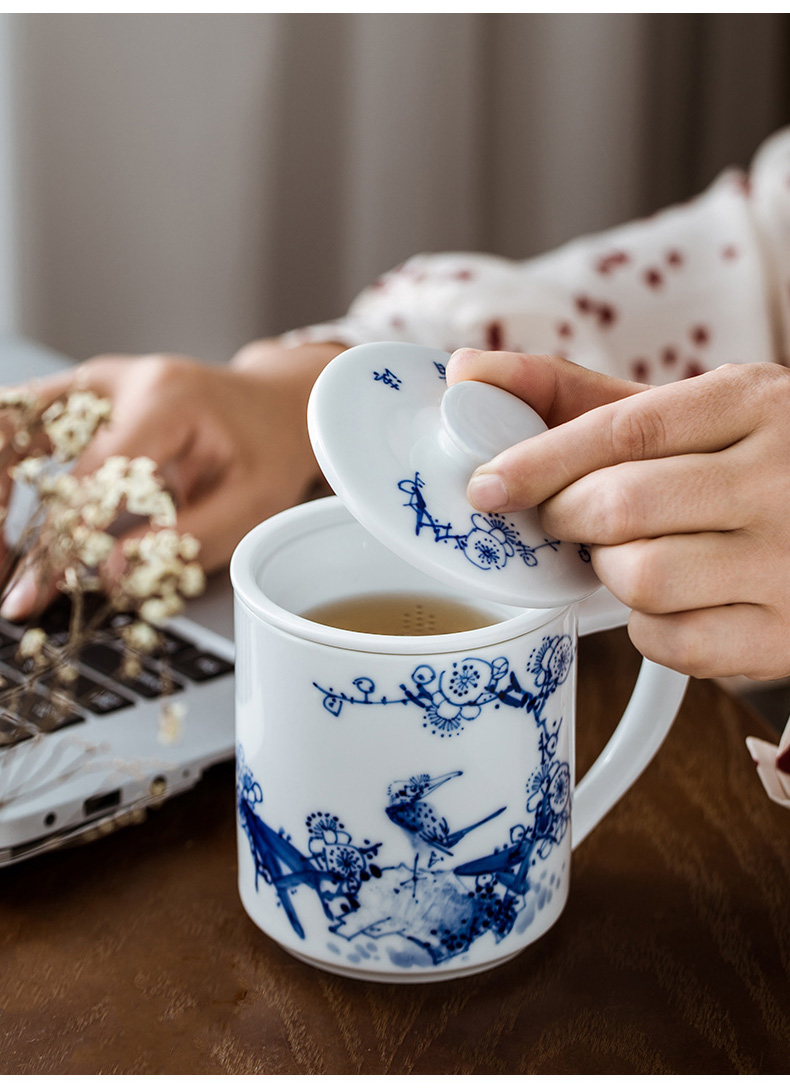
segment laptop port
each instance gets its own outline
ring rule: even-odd
[[[107,811],[117,807],[121,804],[121,792],[119,788],[101,795],[96,795],[87,799],[83,805],[83,811],[85,816],[90,816],[98,813]]]

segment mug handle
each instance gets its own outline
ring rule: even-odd
[[[572,849],[579,845],[636,780],[657,752],[671,728],[683,699],[689,677],[643,658],[638,678],[629,702],[614,732],[600,755],[574,791],[572,818]],[[630,610],[605,589],[601,588],[577,606],[579,635],[612,629],[626,624]]]

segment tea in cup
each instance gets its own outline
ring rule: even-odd
[[[606,750],[578,787],[573,786],[577,635],[576,605],[525,609],[452,588],[400,558],[364,529],[336,497],[282,512],[251,531],[235,551],[231,568],[236,606],[239,859],[239,888],[245,910],[262,931],[299,959],[337,974],[381,982],[423,982],[455,978],[497,966],[540,937],[559,918],[570,890],[571,852],[643,770],[668,732],[685,690],[686,678],[650,662],[644,662],[634,695]],[[595,596],[584,603],[586,629],[595,628]],[[608,603],[603,602],[600,624],[612,626]]]

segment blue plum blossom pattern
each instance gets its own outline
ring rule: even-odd
[[[529,544],[522,540],[516,527],[499,513],[474,513],[470,515],[471,528],[464,532],[455,529],[451,523],[438,521],[429,510],[424,496],[425,482],[418,471],[413,477],[400,480],[397,488],[409,497],[403,505],[411,509],[415,516],[415,535],[419,536],[424,530],[432,533],[436,543],[450,544],[461,552],[470,563],[484,571],[504,569],[510,559],[519,558],[527,567],[536,567],[539,562],[539,551],[547,548],[555,553],[561,546],[560,540],[546,538],[539,544]],[[592,558],[586,545],[577,545],[579,559],[588,564]]]
[[[338,717],[345,705],[383,706],[411,704],[423,710],[423,725],[441,736],[451,736],[461,731],[467,723],[477,719],[484,705],[497,701],[497,689],[506,676],[509,668],[507,657],[497,657],[492,661],[470,656],[451,663],[449,668],[437,672],[430,664],[421,664],[412,671],[409,683],[401,683],[399,695],[377,696],[375,682],[368,677],[357,678],[352,683],[358,694],[350,694],[314,682],[314,687],[323,694],[323,706],[332,716]]]
[[[574,642],[569,634],[545,636],[527,658],[524,683],[519,681],[506,656],[499,656],[490,661],[481,657],[467,656],[438,671],[428,663],[421,664],[412,670],[409,681],[399,684],[399,694],[378,696],[375,682],[369,677],[359,677],[351,682],[357,693],[351,693],[314,682],[314,686],[323,696],[323,707],[334,717],[338,717],[345,706],[369,706],[413,705],[422,711],[422,726],[447,739],[461,733],[465,726],[479,717],[484,707],[517,707],[533,715],[546,734],[547,753],[551,756],[556,748],[556,734],[561,720],[544,721],[544,708],[549,698],[567,679],[575,658]]]
[[[529,663],[533,674],[540,689],[550,694],[560,686],[566,679],[574,660],[574,650],[573,641],[568,634],[545,638]]]
[[[503,569],[510,558],[516,554],[515,532],[503,521],[495,517],[488,517],[478,513],[471,516],[473,528],[467,535],[463,546],[466,556],[473,564],[485,570],[492,568]],[[534,565],[537,561],[531,552],[528,559],[534,560],[527,565]]]

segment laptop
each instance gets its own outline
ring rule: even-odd
[[[79,675],[67,707],[42,731],[36,727],[44,714],[52,718],[45,684],[38,684],[34,692],[15,702],[15,713],[4,712],[2,695],[22,683],[21,664],[15,653],[25,628],[0,619],[0,672],[6,685],[0,690],[0,868],[64,845],[92,839],[142,818],[146,810],[196,785],[208,767],[234,757],[233,606],[229,578],[226,572],[211,579],[204,595],[188,604],[185,614],[169,622],[164,634],[166,656],[144,659],[142,672],[133,680],[119,679],[120,645],[118,627],[126,618],[120,615],[105,625],[79,659]],[[71,361],[51,351],[11,337],[0,338],[0,385],[14,384],[64,368]],[[57,604],[35,622],[56,636],[68,621],[67,609]],[[161,727],[162,700],[168,698],[184,712],[182,729],[165,731]]]

